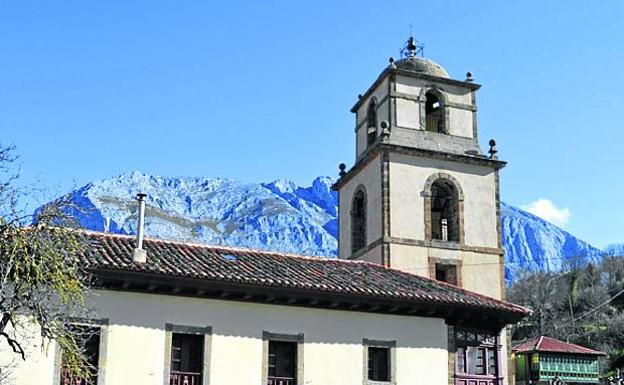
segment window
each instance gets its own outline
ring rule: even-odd
[[[470,359],[469,372],[472,374],[483,375],[486,373],[486,369],[485,365],[486,363],[485,352],[485,348],[477,348],[469,347],[468,350],[468,356]]]
[[[426,131],[440,133],[446,133],[444,107],[442,99],[440,95],[433,91],[430,91],[425,94],[426,99],[425,104],[425,125]]]
[[[432,184],[431,191],[431,233],[432,239],[455,242],[459,242],[460,227],[459,214],[459,199],[457,189],[451,181],[443,178],[437,180]]]
[[[353,254],[366,246],[366,195],[363,188],[359,188],[354,195],[351,208],[351,250]]]
[[[87,365],[83,370],[90,374],[87,376],[79,377],[71,373],[66,362],[65,357],[61,356],[61,372],[60,385],[92,385],[97,384],[97,380],[99,365],[99,359],[100,339],[101,331],[100,327],[83,325],[71,325],[69,328],[72,332],[77,344],[81,349],[85,356]]]
[[[466,347],[458,347],[457,350],[456,357],[457,367],[457,371],[460,373],[466,373]]]
[[[369,104],[367,111],[366,120],[366,127],[367,147],[371,146],[375,141],[377,137],[377,101],[374,97]]]
[[[176,325],[167,323],[165,326],[165,345],[167,349],[167,353],[164,366],[164,379],[163,384],[176,385],[200,385],[209,378],[209,368],[212,328],[209,326],[202,327],[185,325]]]
[[[278,341],[268,341],[268,376],[267,385],[295,385],[297,380],[297,353],[298,347],[296,342]]]
[[[498,353],[497,347],[496,336],[492,333],[481,331],[462,329],[458,329],[456,333],[456,352],[455,356],[456,362],[456,373],[460,375],[493,376],[498,376],[498,361],[497,357]]]
[[[495,375],[497,374],[497,360],[496,353],[497,353],[495,348],[490,347],[486,349],[488,354],[487,360],[488,364],[488,374]]]
[[[204,341],[204,335],[194,334],[173,333],[171,341],[171,363],[169,381],[169,385],[200,385],[202,380]]]
[[[396,341],[383,341],[363,339],[364,351],[364,371],[363,376],[366,381],[364,383],[369,385],[376,384],[380,382],[385,382],[389,384],[395,384],[395,357]]]
[[[435,276],[436,280],[449,283],[454,285],[458,285],[458,280],[457,267],[456,265],[440,263],[435,263]]]
[[[390,359],[390,349],[382,347],[368,347],[368,379],[374,381],[390,381],[390,373],[389,369]]]

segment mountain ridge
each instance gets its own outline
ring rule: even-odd
[[[137,206],[134,198],[140,191],[147,194],[145,233],[151,236],[172,239],[330,257],[337,256],[338,242],[337,193],[331,190],[332,179],[325,176],[315,178],[309,186],[300,186],[286,179],[279,179],[266,183],[253,183],[224,178],[194,177],[166,177],[134,171],[105,179],[91,182],[67,194],[66,198],[77,206],[67,211],[77,220],[78,226],[92,230],[133,235],[136,231]],[[524,271],[542,270],[555,271],[574,261],[598,262],[605,253],[545,220],[503,202],[501,206],[503,243],[506,253],[506,279],[511,283]]]

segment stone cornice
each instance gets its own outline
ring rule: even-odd
[[[408,246],[413,246],[451,250],[458,250],[475,253],[495,255],[504,255],[504,249],[496,247],[492,247],[474,246],[447,241],[435,240],[422,240],[409,238],[391,237],[380,237],[361,250],[348,257],[348,259],[355,260],[360,259],[361,256],[373,249],[384,243]]]
[[[377,142],[363,157],[359,159],[353,167],[331,187],[336,191],[346,183],[381,152],[385,151],[419,157],[423,157],[475,165],[492,168],[496,171],[506,166],[506,162],[495,159],[491,159],[484,157],[479,157],[455,154],[431,150],[415,148],[391,144]]]
[[[476,91],[482,86],[475,83],[461,81],[409,71],[401,69],[386,67],[374,82],[354,105],[350,111],[355,113],[361,105],[387,76],[391,74],[400,75],[426,80],[438,83],[446,84],[470,89],[472,91]]]

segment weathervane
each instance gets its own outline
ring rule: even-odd
[[[405,58],[411,58],[419,55],[424,58],[424,45],[413,38],[411,31],[412,27],[410,23],[410,36],[403,47],[400,51],[400,55],[402,59]]]

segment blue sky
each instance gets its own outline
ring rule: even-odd
[[[425,44],[425,55],[443,65],[454,78],[462,79],[468,70],[483,87],[479,93],[479,137],[484,148],[489,138],[497,138],[501,158],[510,162],[502,174],[502,199],[512,204],[532,208],[597,246],[624,241],[624,180],[622,168],[624,93],[624,1],[387,1],[287,1],[229,2],[182,1],[46,1],[8,0],[0,2],[0,143],[17,145],[23,182],[35,184],[49,197],[91,181],[134,170],[165,175],[200,175],[257,181],[287,178],[306,185],[317,175],[336,176],[338,162],[354,163],[353,118],[348,109],[387,64],[388,57],[396,56],[413,23],[414,36]]]

